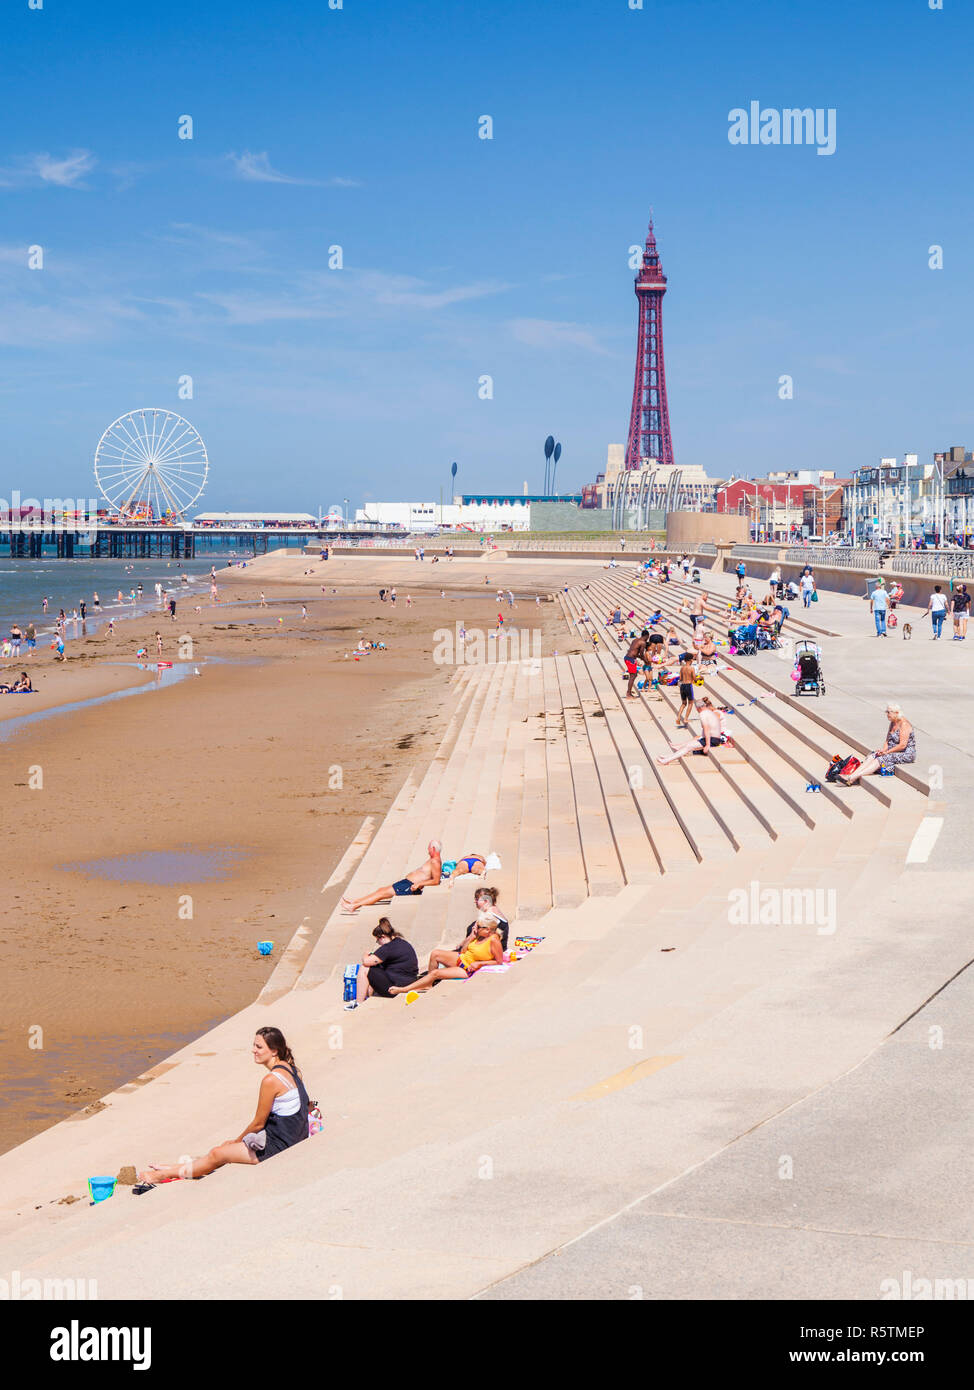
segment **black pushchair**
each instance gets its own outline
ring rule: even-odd
[[[796,696],[806,693],[813,693],[817,696],[824,695],[826,688],[821,663],[821,649],[814,643],[808,640],[802,640],[795,644],[795,658],[799,673],[795,690]]]

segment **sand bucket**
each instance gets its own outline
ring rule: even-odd
[[[261,941],[257,943],[259,952],[263,956],[271,955],[274,945],[273,941]]]
[[[88,1188],[92,1201],[97,1204],[111,1197],[115,1189],[117,1179],[113,1176],[96,1176],[88,1178]]]

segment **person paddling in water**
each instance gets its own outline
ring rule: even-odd
[[[423,865],[407,874],[401,879],[390,885],[379,888],[357,899],[343,897],[341,901],[342,910],[346,913],[354,913],[365,907],[398,896],[409,896],[413,894],[421,894],[425,887],[435,886],[440,883],[442,872],[441,845],[439,841],[431,840],[428,845],[428,858]]]

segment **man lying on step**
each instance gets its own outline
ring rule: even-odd
[[[368,894],[356,899],[343,897],[341,901],[342,910],[347,913],[354,913],[366,906],[370,906],[397,896],[408,896],[412,894],[421,894],[425,887],[439,885],[442,873],[441,842],[432,839],[428,845],[428,859],[421,867],[410,872],[401,879],[390,885],[379,888]]]

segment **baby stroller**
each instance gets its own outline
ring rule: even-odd
[[[757,649],[757,624],[746,624],[728,630],[728,636],[730,643],[736,650],[737,654],[744,655],[754,655]]]
[[[818,696],[824,695],[826,689],[821,664],[821,648],[816,644],[808,640],[803,640],[795,643],[795,659],[799,674],[796,682],[795,695],[814,692]]]

